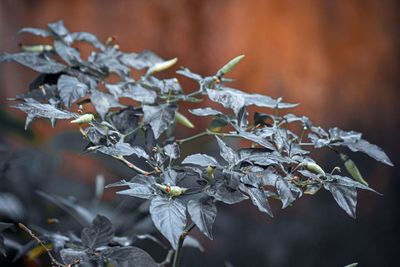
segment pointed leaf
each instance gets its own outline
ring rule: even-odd
[[[247,186],[243,184],[239,184],[239,188],[249,196],[253,204],[258,207],[259,211],[267,213],[269,216],[273,217],[272,211],[267,199],[267,197],[263,189],[250,186]]]
[[[116,143],[115,145],[107,147],[108,146],[103,146],[97,149],[99,151],[105,154],[113,156],[129,156],[134,154],[135,155],[139,157],[144,157],[142,158],[148,159],[148,154],[142,148],[138,146],[133,146],[133,148],[130,144],[126,143]]]
[[[180,154],[180,149],[178,144],[176,143],[171,143],[173,144],[168,144],[165,146],[164,147],[164,151],[165,155],[166,155],[172,159],[176,159],[179,158]]]
[[[97,215],[90,226],[86,227],[82,230],[81,235],[82,245],[83,245],[91,249],[95,249],[99,247],[107,245],[112,239],[114,235],[113,225],[107,217],[101,215]]]
[[[182,164],[192,164],[205,167],[209,166],[214,167],[220,166],[216,159],[212,157],[205,154],[194,154],[186,157],[182,162]]]
[[[144,51],[138,54],[134,53],[126,54],[122,55],[121,60],[124,64],[128,66],[139,70],[153,66],[155,64],[163,62],[164,60],[152,52],[147,50],[144,50]]]
[[[212,108],[208,107],[204,108],[189,109],[189,112],[197,116],[212,116],[223,115],[222,113]]]
[[[117,194],[125,195],[142,198],[144,199],[148,199],[152,198],[155,194],[156,191],[154,187],[155,181],[154,177],[152,176],[136,175],[129,183],[124,180],[111,184],[107,185],[106,188],[122,186],[129,186],[129,189],[118,191]]]
[[[287,207],[298,198],[302,196],[302,191],[296,187],[291,184],[278,174],[277,174],[269,169],[266,170],[266,171],[262,173],[263,177],[263,180],[266,185],[270,185],[275,187],[280,198],[282,203],[282,209],[286,208]]]
[[[68,34],[69,32],[65,26],[64,27],[64,22],[61,20],[57,21],[53,23],[49,23],[48,25],[48,28],[55,34],[59,36],[64,36]]]
[[[80,57],[80,54],[77,49],[74,48],[67,45],[64,42],[57,40],[54,43],[54,48],[57,53],[64,61],[70,65],[74,65],[82,61]]]
[[[24,100],[27,102],[18,104],[12,105],[12,107],[19,109],[23,111],[28,114],[26,121],[25,128],[26,130],[29,124],[35,117],[39,117],[53,119],[70,119],[74,117],[74,114],[67,111],[57,109],[53,105],[47,104],[43,104],[33,99],[29,98]]]
[[[378,161],[379,161],[393,167],[393,163],[382,149],[376,145],[372,144],[367,141],[363,139],[362,139],[352,144],[347,144],[348,147],[353,151],[359,151],[364,153]]]
[[[325,183],[324,186],[326,190],[329,190],[337,203],[348,215],[354,219],[356,218],[357,193],[356,188],[352,187],[343,186],[335,184],[329,183]]]
[[[156,227],[168,240],[173,248],[176,249],[180,235],[183,233],[186,223],[186,207],[179,200],[175,198],[170,198],[161,196],[157,196],[152,199],[150,206],[150,213],[153,221]]]
[[[139,83],[129,82],[128,83],[110,84],[106,84],[106,87],[112,95],[116,98],[122,97],[126,97],[142,103],[149,104],[150,104],[154,103],[157,97],[157,96],[156,92],[150,90],[145,88],[141,85]]]
[[[112,247],[106,250],[102,253],[104,257],[108,258],[112,262],[118,266],[124,266],[147,267],[157,267],[159,266],[149,254],[145,251],[137,247],[127,246],[129,247]]]
[[[57,62],[45,56],[41,53],[29,52],[21,52],[23,53],[7,54],[2,55],[0,62],[3,61],[15,61],[38,72],[43,73],[58,73],[63,71],[68,67],[63,64]]]
[[[80,263],[90,262],[90,258],[89,256],[86,252],[86,250],[80,250],[72,248],[65,248],[60,250],[60,255],[62,259],[65,264],[70,264],[77,261],[78,259]]]
[[[150,124],[152,129],[154,133],[155,138],[158,139],[163,132],[168,129],[169,126],[174,122],[176,109],[175,107],[165,104],[164,105],[154,106],[143,105],[144,119],[145,124]]]
[[[89,87],[85,84],[80,82],[77,78],[70,76],[66,75],[62,75],[59,79],[57,83],[57,88],[58,86],[59,93],[65,105],[69,108],[70,108],[72,104],[78,100],[79,98],[83,97],[87,94]]]
[[[51,32],[47,30],[38,28],[25,27],[27,28],[23,28],[17,32],[19,33],[17,34],[25,33],[29,33],[38,36],[45,37],[49,37],[51,36]]]
[[[212,232],[212,227],[216,217],[217,213],[217,209],[214,203],[212,198],[204,198],[197,200],[190,200],[187,204],[188,210],[189,216],[190,214],[192,220],[200,230],[205,235],[212,240],[213,239]]]
[[[123,107],[112,95],[101,92],[96,90],[92,93],[91,98],[91,102],[103,120],[107,113],[110,108],[117,107]]]
[[[233,149],[226,145],[226,143],[221,140],[218,136],[215,136],[217,140],[220,149],[220,153],[221,157],[231,165],[235,165],[239,160],[239,158],[235,151]]]
[[[104,50],[104,45],[100,42],[96,36],[90,33],[86,32],[75,32],[71,34],[73,41],[81,41],[86,42],[91,44],[95,47],[101,50]]]
[[[199,82],[203,79],[201,75],[192,72],[187,68],[183,68],[175,72],[177,73],[191,79],[195,80]]]

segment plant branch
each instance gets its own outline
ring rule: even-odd
[[[112,156],[115,158],[119,160],[125,164],[130,168],[133,169],[138,172],[142,174],[148,176],[146,175],[150,175],[155,172],[153,171],[149,172],[142,169],[138,167],[126,159],[122,156]]]
[[[195,226],[194,222],[193,224],[192,222],[191,224],[187,226],[181,235],[178,242],[178,246],[174,256],[173,264],[172,267],[178,267],[180,266],[180,262],[182,251],[184,241],[186,237]]]
[[[213,135],[225,137],[240,137],[240,136],[236,134],[226,133],[222,133],[214,132],[207,130],[205,131],[187,138],[182,139],[175,141],[179,144],[182,144],[187,142],[195,140],[204,136]]]
[[[18,223],[19,227],[26,232],[41,246],[42,246],[48,255],[52,263],[52,265],[59,267],[69,267],[80,264],[80,260],[78,259],[73,262],[74,263],[67,264],[63,264],[58,261],[51,252],[51,251],[42,240],[37,237],[33,232],[33,231],[23,224],[22,223]]]

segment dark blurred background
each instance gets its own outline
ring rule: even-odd
[[[281,211],[279,203],[273,203],[275,218],[271,219],[247,202],[230,207],[220,205],[214,232],[215,240],[211,241],[194,232],[206,249],[203,254],[193,249],[185,249],[183,263],[187,266],[223,266],[228,262],[235,266],[342,266],[357,261],[362,266],[396,266],[400,252],[399,237],[399,222],[400,184],[398,174],[400,115],[397,102],[400,95],[399,54],[399,15],[400,5],[398,1],[324,1],[320,0],[290,1],[273,0],[265,1],[216,0],[212,1],[145,0],[137,1],[74,0],[64,1],[42,0],[1,0],[0,5],[0,52],[18,51],[18,43],[34,43],[38,40],[29,36],[17,36],[16,32],[23,27],[45,27],[47,23],[62,19],[71,31],[90,31],[103,40],[113,35],[123,51],[152,50],[164,58],[178,57],[180,65],[202,74],[212,74],[228,60],[239,54],[245,54],[246,58],[230,76],[236,79],[234,87],[250,92],[264,93],[274,97],[283,96],[286,101],[302,103],[292,112],[309,116],[315,124],[327,127],[338,126],[344,129],[363,132],[366,139],[384,148],[395,165],[392,169],[364,156],[355,153],[354,158],[371,187],[384,194],[380,196],[367,192],[359,192],[358,218],[354,221],[338,207],[328,192],[322,192],[312,197],[303,197],[291,207]],[[94,178],[98,173],[104,174],[107,182],[130,177],[131,173],[123,166],[111,167],[100,163],[98,158],[78,155],[83,143],[72,141],[80,138],[65,124],[53,130],[46,121],[34,121],[31,131],[23,132],[24,115],[9,108],[6,99],[27,90],[29,82],[35,77],[35,73],[14,63],[0,65],[0,141],[8,147],[40,151],[57,162],[57,182],[67,185],[60,194],[83,196],[92,190]],[[317,156],[328,170],[340,163],[335,156],[324,151]],[[53,191],[52,182],[38,170],[34,177],[47,186],[41,190]],[[188,136],[197,132],[206,123],[189,116],[200,127],[194,130],[181,130],[179,135]],[[185,91],[193,90],[195,85],[184,80]],[[111,201],[115,194],[106,192],[104,201]],[[47,165],[33,157],[29,164]],[[198,146],[211,139],[203,139]]]

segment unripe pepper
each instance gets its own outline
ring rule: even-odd
[[[82,115],[75,119],[70,122],[71,123],[75,123],[79,124],[91,122],[95,118],[93,114],[87,113],[89,114],[86,114]]]
[[[22,45],[21,47],[23,51],[28,52],[40,52],[38,53],[45,52],[50,52],[54,49],[52,45],[36,45],[28,46]]]
[[[305,167],[309,170],[315,173],[319,174],[323,176],[326,176],[326,174],[324,170],[317,164],[312,162],[303,162],[301,163],[300,163],[299,167]]]
[[[367,186],[368,186],[368,184],[363,178],[359,170],[356,165],[347,155],[340,153],[340,157],[344,164],[346,168],[346,169],[352,177],[355,180]]]
[[[185,116],[179,112],[177,111],[175,114],[175,118],[177,122],[186,127],[190,128],[194,128],[194,126],[192,122]]]
[[[160,63],[156,63],[155,65],[148,69],[147,74],[145,75],[150,75],[154,73],[160,72],[169,68],[174,65],[177,61],[177,58],[173,58],[175,59],[168,60]]]
[[[231,60],[226,64],[217,72],[216,76],[219,78],[220,78],[226,74],[232,71],[235,66],[245,57],[244,55],[240,55]]]

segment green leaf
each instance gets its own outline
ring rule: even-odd
[[[187,68],[182,68],[179,70],[175,72],[177,73],[188,78],[195,80],[198,82],[199,82],[204,78],[198,74],[192,72]]]
[[[24,103],[12,105],[12,107],[19,109],[27,113],[27,116],[25,125],[25,129],[27,129],[30,123],[34,118],[39,117],[44,118],[48,118],[52,120],[57,119],[70,119],[74,117],[74,114],[64,110],[60,110],[53,106],[49,104],[43,104],[31,98],[27,98]]]
[[[135,154],[133,155],[147,159],[149,158],[148,154],[144,151],[144,149],[138,146],[131,146],[130,144],[126,143],[116,143],[115,145],[109,146],[101,146],[101,147],[96,149],[96,150],[108,155],[115,156],[129,156]]]
[[[114,84],[106,84],[106,87],[111,94],[116,98],[125,97],[141,102],[141,103],[150,104],[154,103],[157,97],[157,93],[153,91],[145,88],[140,84],[135,82],[122,82],[124,83]]]
[[[197,116],[213,116],[222,115],[224,114],[214,109],[209,107],[206,107],[204,108],[189,109],[189,112]]]
[[[192,164],[205,167],[210,166],[215,167],[220,166],[220,165],[215,158],[212,157],[204,154],[198,154],[200,153],[196,154],[195,154],[187,156],[182,162],[182,164]]]
[[[83,250],[71,248],[65,248],[60,250],[60,255],[62,259],[65,264],[70,264],[77,261],[78,259],[80,263],[90,262],[90,257],[86,252],[86,250]]]
[[[292,108],[297,106],[297,104],[292,104],[281,102],[278,98],[278,100],[273,99],[267,96],[258,94],[248,94],[239,90],[231,88],[225,87],[217,90],[215,89],[207,89],[207,93],[209,98],[213,101],[222,104],[226,108],[232,109],[237,116],[242,107],[246,106],[255,105],[261,107],[282,109],[287,108]]]
[[[105,115],[106,115],[110,108],[120,107],[124,107],[123,105],[119,104],[119,103],[112,95],[95,90],[92,94],[90,98],[91,102],[102,119],[104,119]]]
[[[101,50],[104,50],[104,45],[100,42],[96,36],[90,33],[86,32],[73,32],[75,33],[71,33],[71,38],[72,36],[73,41],[79,41],[86,42],[91,44],[95,47]]]
[[[76,78],[71,76],[65,75],[60,75],[62,76],[58,79],[57,86],[60,96],[67,108],[70,108],[72,104],[78,100],[78,99],[83,97],[88,93],[89,87],[85,84],[81,82]]]
[[[64,42],[57,40],[55,41],[54,42],[54,48],[58,55],[67,63],[72,66],[77,64],[78,63],[82,62],[79,51],[76,49],[67,45]]]
[[[161,105],[155,106],[143,105],[144,119],[144,123],[149,124],[153,130],[155,138],[158,139],[163,132],[168,129],[169,126],[173,123],[175,119],[176,107],[165,104]]]
[[[93,221],[91,226],[83,228],[81,235],[81,240],[83,245],[93,250],[99,247],[107,245],[112,239],[114,235],[113,225],[107,217],[101,215],[97,215]]]
[[[117,266],[125,266],[146,267],[157,267],[159,266],[149,254],[143,250],[137,247],[127,246],[129,247],[112,247],[105,250],[102,254],[106,258]]]
[[[258,207],[258,209],[262,212],[266,213],[273,218],[273,214],[270,206],[268,202],[267,197],[263,189],[250,186],[247,186],[243,184],[240,184],[239,187],[241,190],[249,196],[253,204]]]
[[[43,29],[37,28],[25,27],[27,28],[23,28],[17,32],[19,33],[17,34],[25,33],[29,33],[37,36],[44,37],[50,37],[52,35],[50,31]]]
[[[378,161],[379,161],[386,164],[390,166],[394,166],[392,162],[386,154],[381,148],[376,145],[372,144],[367,141],[363,139],[362,139],[352,144],[347,144],[348,147],[353,151],[359,151],[364,153]]]
[[[187,204],[188,212],[192,220],[204,235],[205,235],[212,240],[213,239],[212,232],[212,227],[216,217],[217,213],[217,209],[213,201],[213,199],[208,197],[209,198],[203,198],[196,200],[190,200]]]
[[[111,184],[107,185],[106,188],[123,186],[127,186],[130,188],[129,189],[118,191],[117,194],[126,195],[145,199],[149,199],[155,196],[156,191],[154,187],[155,181],[154,177],[152,176],[136,175],[129,183],[124,180]]]
[[[63,71],[68,67],[48,57],[41,53],[35,52],[23,52],[21,53],[9,54],[5,54],[0,58],[0,62],[5,61],[15,61],[38,72],[43,73],[58,73]]]
[[[121,56],[121,60],[124,64],[128,66],[139,70],[153,66],[155,64],[163,62],[164,60],[154,53],[150,51],[146,50],[142,52],[137,54],[138,53],[133,53],[125,54]]]
[[[153,221],[156,227],[167,239],[170,243],[173,249],[177,249],[178,241],[180,236],[183,232],[186,225],[186,207],[179,199],[161,196],[157,196],[152,199],[150,206],[150,213]]]
[[[239,160],[239,158],[235,151],[233,149],[226,145],[227,144],[223,141],[217,136],[215,136],[216,139],[220,149],[220,153],[221,157],[231,165],[235,165]]]

